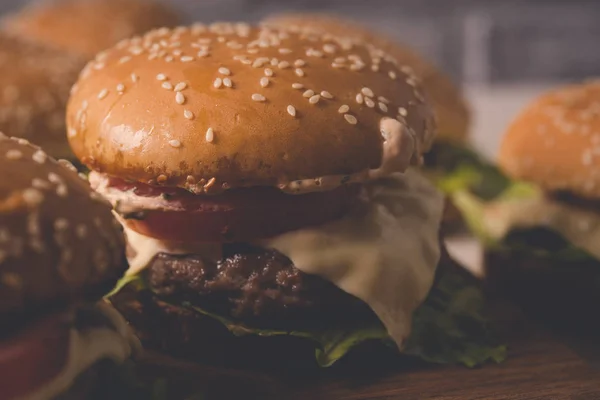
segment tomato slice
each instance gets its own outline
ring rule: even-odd
[[[5,400],[24,396],[34,391],[57,376],[66,364],[69,353],[70,325],[63,314],[55,314],[37,321],[9,338],[0,341],[0,397]]]
[[[281,233],[306,227],[320,225],[343,216],[355,203],[360,188],[355,186],[342,186],[329,191],[300,194],[287,194],[275,188],[268,187],[232,189],[218,195],[196,195],[177,189],[167,189],[160,195],[163,202],[168,200],[169,206],[158,209],[137,209],[133,212],[127,212],[128,205],[117,206],[117,210],[126,221],[128,227],[141,234],[162,240],[208,242],[237,242],[270,237]],[[157,196],[158,188],[136,187],[132,192],[137,196]]]

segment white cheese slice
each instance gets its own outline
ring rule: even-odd
[[[366,197],[361,212],[352,213],[339,220],[322,226],[289,232],[258,244],[267,248],[274,248],[291,259],[296,267],[306,273],[319,275],[367,303],[382,321],[400,348],[410,332],[413,312],[425,298],[431,287],[440,255],[439,240],[439,228],[442,216],[443,196],[424,178],[414,171],[409,171],[403,174],[397,173],[365,184]],[[203,254],[202,244],[169,243],[146,237],[126,228],[127,237],[136,254],[130,261],[130,273],[137,273],[145,268],[155,255],[162,252],[174,254]]]
[[[511,229],[520,228],[528,228],[538,226],[545,227],[560,234],[575,246],[587,252],[600,261],[600,212],[595,212],[591,210],[574,206],[539,195],[530,199],[509,200],[493,203],[486,207],[483,222],[488,232],[495,238],[503,238]]]

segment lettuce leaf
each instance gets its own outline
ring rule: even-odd
[[[454,363],[472,367],[488,361],[500,362],[506,357],[506,348],[499,344],[493,334],[493,329],[485,315],[483,294],[476,284],[458,273],[449,271],[441,271],[436,284],[432,289],[426,301],[416,311],[413,317],[413,332],[402,353],[433,363]],[[274,336],[286,335],[304,338],[315,342],[315,357],[318,364],[323,367],[328,367],[344,356],[353,348],[366,341],[379,341],[388,346],[395,347],[382,324],[376,320],[350,328],[333,328],[318,330],[301,330],[291,331],[255,328],[240,323],[229,318],[212,313],[188,303],[178,305],[219,321],[227,327],[232,334],[240,336],[245,335]],[[120,283],[119,288],[134,284],[137,290],[147,290],[140,276]]]

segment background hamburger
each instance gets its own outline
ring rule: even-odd
[[[498,160],[501,169],[516,181],[492,202],[486,203],[462,192],[456,195],[457,202],[469,217],[472,226],[486,242],[489,248],[487,259],[487,273],[490,283],[505,290],[534,310],[536,316],[549,317],[564,325],[565,319],[598,328],[598,319],[589,317],[599,300],[598,289],[600,222],[598,211],[600,191],[600,135],[596,132],[600,122],[600,83],[591,82],[559,88],[544,94],[527,107],[510,126],[503,139]]]
[[[11,132],[13,135],[27,139],[42,146],[51,156],[61,158],[73,158],[66,136],[65,113],[70,90],[85,62],[75,56],[25,41],[0,32],[0,67],[2,71],[0,78],[0,131]]]
[[[332,15],[315,13],[285,13],[272,15],[262,22],[267,26],[282,27],[291,27],[316,32],[327,32],[373,43],[390,54],[418,78],[427,97],[431,102],[436,118],[438,134],[431,150],[424,155],[426,173],[444,192],[449,193],[467,187],[482,197],[490,198],[498,194],[506,185],[504,177],[471,149],[469,145],[469,129],[471,118],[469,107],[460,88],[446,74],[404,43],[400,43],[375,30],[367,28],[356,21]],[[460,225],[461,216],[450,203],[445,210],[444,220],[446,227],[454,229]]]
[[[128,358],[137,344],[121,316],[106,304],[96,303],[124,272],[124,246],[121,230],[114,222],[108,205],[89,189],[87,182],[79,177],[72,166],[58,163],[23,139],[10,139],[3,135],[0,139],[0,169],[4,175],[0,182],[0,310],[2,321],[0,337],[0,365],[2,369],[0,392],[3,399],[51,399],[92,398],[90,390],[94,390],[95,394],[104,393],[96,381],[114,366]]]
[[[178,25],[179,19],[178,15],[165,4],[148,0],[43,0],[35,1],[15,14],[7,16],[3,22],[3,29],[9,32],[44,45],[77,54],[89,59],[102,50],[112,46],[121,40],[157,27]]]
[[[117,294],[115,305],[124,312],[146,342],[189,356],[214,357],[221,362],[237,351],[259,356],[288,356],[293,346],[282,346],[283,352],[258,353],[265,345],[295,336],[317,351],[318,363],[329,366],[354,346],[369,339],[382,340],[432,361],[461,361],[472,365],[492,357],[501,359],[502,349],[491,346],[477,308],[454,307],[451,294],[460,291],[478,299],[478,292],[453,275],[440,280],[433,294],[435,306],[423,306],[421,315],[415,318],[415,331],[429,333],[410,338],[414,312],[430,291],[440,255],[439,237],[442,197],[426,180],[406,168],[420,163],[422,153],[429,148],[435,135],[431,112],[415,77],[384,50],[351,38],[225,23],[157,30],[129,40],[99,56],[84,69],[70,99],[67,118],[72,148],[83,164],[93,170],[89,179],[97,191],[110,200],[126,230],[131,249],[129,274],[115,292],[134,293],[135,307]],[[451,332],[438,334],[441,319]],[[462,325],[465,320],[473,321],[476,333]],[[424,346],[429,339],[436,343],[434,347]]]

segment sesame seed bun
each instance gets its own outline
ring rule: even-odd
[[[64,118],[70,88],[77,78],[78,73],[84,65],[84,61],[77,57],[43,47],[0,33],[0,114],[0,131],[10,132],[16,136],[25,138],[41,146],[52,156],[60,158],[71,158],[72,154],[66,139],[66,128]]]
[[[258,185],[279,185],[290,181],[342,174],[350,174],[381,166],[385,139],[379,124],[386,119],[403,126],[415,141],[408,158],[417,159],[429,148],[435,135],[432,113],[415,78],[403,71],[389,55],[365,44],[323,35],[302,35],[288,31],[253,28],[243,24],[216,24],[207,28],[203,26],[158,30],[126,42],[100,55],[85,68],[69,102],[67,120],[71,146],[80,160],[94,170],[130,180],[187,188],[198,181],[225,188]],[[373,63],[381,65],[377,73],[370,68]]]
[[[4,29],[25,38],[68,51],[84,55],[87,59],[93,57],[96,53],[109,47],[121,40],[147,31],[154,28],[165,26],[176,26],[179,22],[179,18],[174,11],[165,5],[149,0],[49,0],[35,2],[16,13],[7,17],[4,22]]]
[[[600,82],[591,82],[556,89],[541,96],[526,108],[516,119],[509,128],[502,141],[499,156],[499,163],[502,169],[513,178],[534,182],[547,191],[568,191],[583,198],[596,199],[600,198]]]
[[[462,142],[467,140],[470,122],[470,111],[467,103],[461,91],[449,77],[427,60],[407,46],[389,38],[381,33],[368,28],[355,21],[327,14],[299,13],[285,13],[273,15],[262,21],[266,26],[285,27],[332,33],[336,35],[347,36],[370,42],[394,56],[400,64],[410,67],[419,78],[425,91],[432,103],[437,120],[438,132],[437,140],[443,141]]]
[[[87,182],[80,178],[72,166],[50,158],[40,149],[27,143],[24,139],[10,139],[2,135],[0,139],[0,169],[4,177],[0,181],[0,312],[14,312],[41,307],[61,301],[73,301],[84,296],[101,295],[100,291],[109,289],[122,274],[126,266],[122,233],[113,219],[110,206],[91,191]]]

